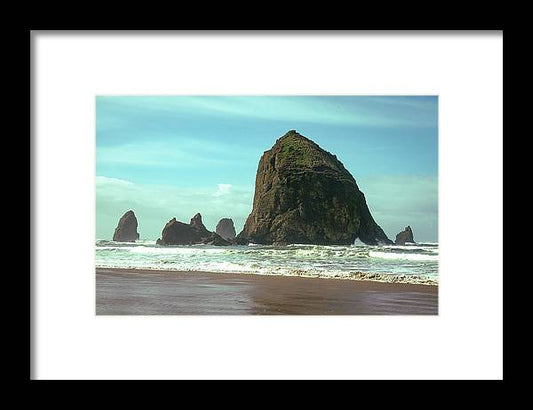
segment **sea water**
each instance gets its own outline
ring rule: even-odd
[[[124,243],[105,240],[96,240],[96,267],[103,267],[181,271],[202,271],[207,272],[295,276],[374,281],[416,283],[433,285],[438,283],[438,265],[439,251],[437,243],[427,243],[407,244],[403,246],[371,246],[360,243],[348,246],[330,246],[297,244],[288,246],[248,245],[219,246],[203,245],[177,246],[161,246],[150,240],[143,240],[132,243]]]

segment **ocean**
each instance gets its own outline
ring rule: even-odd
[[[96,239],[96,267],[164,270],[171,271],[202,271],[206,272],[294,276],[389,282],[412,283],[438,285],[438,268],[439,248],[437,243],[427,243],[407,244],[403,246],[371,246],[360,243],[348,246],[329,246],[296,244],[285,246],[249,245],[219,246],[201,245],[179,246],[160,246],[155,244],[155,240],[141,240],[134,243],[124,243]]]

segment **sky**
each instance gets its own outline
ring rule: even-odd
[[[111,239],[120,217],[129,209],[135,212],[141,239],[156,240],[167,222],[173,218],[187,223],[199,211],[208,230],[214,230],[218,221],[225,216],[233,219],[238,234],[252,209],[256,170],[263,151],[269,150],[278,138],[293,129],[315,142],[322,148],[336,155],[355,179],[366,200],[373,217],[391,240],[409,224],[413,230],[414,240],[420,242],[438,242],[438,96],[97,96],[96,102],[96,239]]]

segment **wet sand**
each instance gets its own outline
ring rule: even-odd
[[[96,315],[248,315],[252,314],[323,315],[438,315],[438,287],[425,285],[295,277],[211,273],[203,272],[179,272],[96,268]]]

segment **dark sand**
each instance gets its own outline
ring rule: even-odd
[[[197,272],[177,272],[96,268],[96,315],[248,315],[252,314],[323,315],[438,315],[438,286],[313,278]]]

